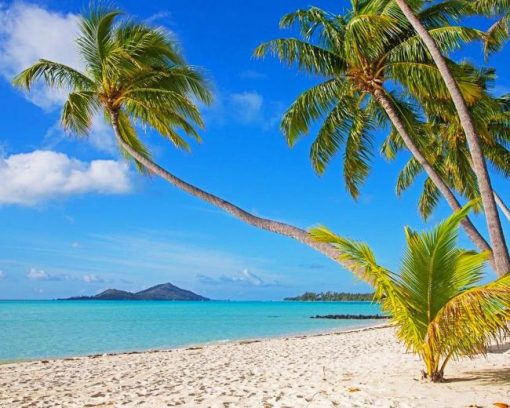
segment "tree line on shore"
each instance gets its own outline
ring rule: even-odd
[[[313,292],[306,292],[301,295],[293,297],[287,297],[283,299],[286,301],[372,301],[374,297],[374,293],[360,293],[338,292],[328,291],[326,292],[321,292],[317,293]]]

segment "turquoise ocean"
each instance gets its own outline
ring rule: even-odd
[[[329,314],[379,314],[379,305],[368,302],[258,302],[219,301],[197,302],[131,301],[50,301],[0,301],[0,361],[5,361],[86,355],[90,354],[167,348],[214,342],[282,336],[360,327],[374,324],[369,320],[345,320],[311,319],[310,316]]]

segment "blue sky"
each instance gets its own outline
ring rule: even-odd
[[[159,180],[140,177],[119,158],[109,129],[98,120],[88,140],[64,135],[57,126],[62,96],[39,87],[29,97],[12,88],[8,82],[12,75],[41,57],[79,65],[73,46],[77,15],[88,2],[47,0],[42,2],[0,2],[0,104],[3,113],[0,124],[0,298],[50,298],[95,293],[109,287],[136,290],[167,281],[210,297],[224,299],[276,299],[310,290],[366,291],[370,289],[334,263],[295,241],[250,227]],[[216,103],[203,111],[207,126],[201,145],[194,144],[192,154],[177,151],[154,132],[143,135],[159,162],[182,178],[231,201],[256,214],[304,227],[323,224],[340,234],[369,242],[383,264],[396,269],[403,246],[403,226],[424,227],[416,208],[420,188],[413,188],[398,199],[394,192],[396,176],[407,155],[390,164],[376,155],[372,172],[357,203],[350,198],[343,185],[340,159],[334,160],[324,177],[316,177],[307,158],[311,136],[289,149],[278,128],[280,116],[298,94],[316,81],[271,59],[253,60],[252,51],[260,42],[288,34],[278,29],[278,20],[284,13],[310,5],[310,1],[203,1],[141,2],[117,0],[116,4],[130,15],[168,28],[179,41],[190,64],[204,67],[215,91]],[[510,85],[504,65],[506,50],[489,62],[501,70],[495,93],[510,91]],[[339,11],[340,1],[317,1],[312,4],[333,11]],[[510,200],[507,183],[495,176],[495,184],[505,199]],[[464,56],[481,63],[479,47],[471,46]],[[448,209],[442,204],[429,222],[435,222],[448,214]],[[504,221],[507,235],[510,231],[508,222]],[[470,245],[463,236],[462,244]]]

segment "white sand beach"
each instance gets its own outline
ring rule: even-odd
[[[245,341],[169,350],[94,356],[18,363],[0,365],[0,406],[5,408],[26,407],[163,407],[173,406],[194,407],[472,407],[493,407],[497,402],[510,404],[510,346],[495,350],[486,356],[451,363],[446,372],[449,381],[441,384],[432,384],[420,380],[420,362],[414,355],[407,353],[395,340],[392,327],[378,327],[354,331],[253,341]]]

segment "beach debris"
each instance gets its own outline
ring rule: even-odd
[[[510,408],[510,405],[505,403],[499,402],[493,403],[494,407],[499,408]]]
[[[354,392],[358,392],[362,390],[358,387],[349,387],[348,390],[348,392],[352,393]]]
[[[238,343],[240,345],[247,345],[249,344],[261,342],[261,340],[243,340]]]

